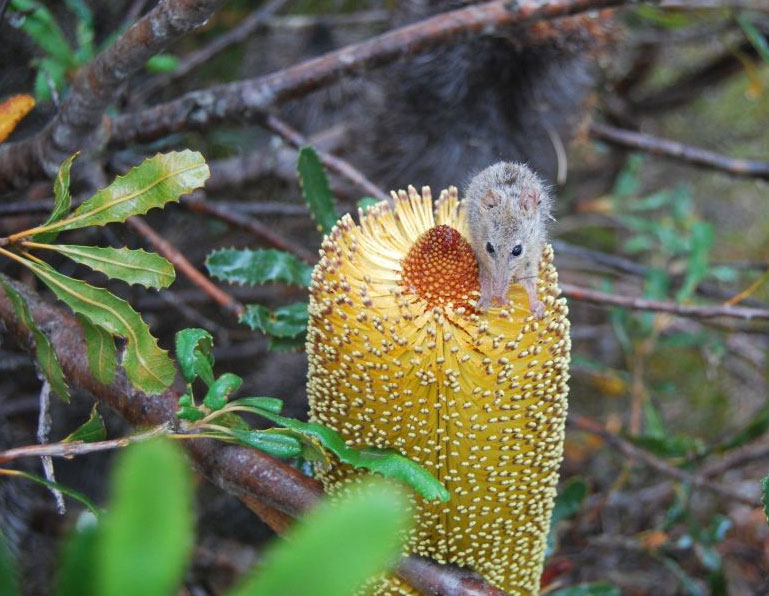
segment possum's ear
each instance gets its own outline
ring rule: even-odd
[[[481,197],[481,206],[485,209],[491,209],[498,206],[501,202],[501,199],[498,193],[491,189],[490,189]]]
[[[527,187],[522,189],[519,200],[520,206],[522,210],[532,212],[538,207],[540,200],[539,191],[535,188],[531,187]]]

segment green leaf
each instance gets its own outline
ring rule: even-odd
[[[768,475],[762,479],[762,502],[765,516],[769,522],[769,475]]]
[[[68,214],[71,204],[71,199],[69,190],[70,182],[70,172],[72,163],[79,153],[79,151],[63,161],[60,165],[54,185],[54,207],[50,215],[43,225],[45,226],[60,220]],[[33,235],[32,239],[40,243],[52,242],[58,235],[57,231]]]
[[[232,373],[227,372],[221,375],[209,388],[208,392],[204,398],[203,403],[206,407],[213,411],[223,408],[227,403],[228,397],[239,389],[243,382],[242,378]]]
[[[562,521],[571,517],[579,511],[587,495],[588,485],[582,477],[576,476],[566,482],[556,497],[551,517],[549,532],[547,537],[546,556],[549,556],[555,549],[557,537],[557,524]]]
[[[336,223],[338,219],[335,206],[335,200],[331,192],[325,172],[316,152],[312,147],[306,146],[301,148],[299,152],[297,168],[303,195],[313,218],[316,222],[319,230],[325,234],[329,233]]]
[[[78,491],[53,481],[48,480],[35,474],[30,473],[18,470],[5,470],[4,475],[19,477],[42,485],[50,489],[54,489],[74,499],[82,504],[91,511],[97,517],[101,514],[95,504],[86,496]]]
[[[11,9],[24,14],[20,27],[26,34],[33,38],[46,53],[60,63],[71,67],[75,65],[72,50],[65,36],[50,11],[41,4],[32,0],[11,0]]]
[[[38,326],[31,314],[26,301],[19,292],[3,279],[0,277],[0,283],[13,306],[15,315],[26,329],[32,333],[35,341],[35,356],[42,372],[54,393],[66,402],[70,401],[69,391],[53,345],[49,338]]]
[[[230,408],[239,407],[250,407],[268,411],[275,414],[280,414],[284,405],[282,399],[271,397],[246,397],[231,401],[230,404]]]
[[[713,242],[714,234],[714,226],[708,222],[697,221],[692,226],[690,242],[691,244],[686,273],[684,281],[681,288],[677,294],[676,298],[679,302],[690,298],[697,286],[708,274],[709,258],[709,253]]]
[[[7,540],[1,529],[0,531],[0,593],[4,596],[14,596],[20,594],[16,569],[13,556],[7,543]]]
[[[198,328],[190,328],[177,332],[175,339],[175,349],[176,357],[186,382],[192,383],[199,375],[207,385],[211,386],[214,382],[214,376],[213,369],[214,359],[212,354],[213,338],[208,331]]]
[[[753,21],[747,13],[742,13],[737,16],[737,21],[747,38],[754,47],[756,51],[761,57],[763,61],[769,64],[769,43],[764,35],[758,30]]]
[[[73,279],[59,273],[44,262],[30,262],[25,264],[64,302],[74,311],[86,318],[94,325],[101,327],[113,335],[124,337],[126,341],[122,364],[131,383],[140,390],[148,394],[158,394],[168,388],[173,381],[175,374],[174,366],[166,351],[160,349],[155,338],[151,335],[146,324],[135,310],[125,301],[115,296],[106,290],[92,286],[80,280]]]
[[[293,594],[305,596],[350,596],[357,594],[367,580],[383,571],[397,559],[406,532],[410,526],[410,514],[405,496],[390,485],[376,482],[349,492],[342,499],[324,502],[312,511],[291,530],[284,541],[275,542],[265,556],[264,563],[231,592],[229,596],[278,596]]]
[[[390,478],[402,481],[418,492],[426,499],[448,501],[451,494],[432,474],[415,462],[402,455],[393,449],[384,449],[372,447],[365,447],[358,449],[348,447],[340,435],[333,430],[317,423],[305,422],[275,414],[267,410],[252,408],[254,412],[280,425],[313,438],[334,454],[343,462],[358,468],[364,468]]]
[[[171,54],[157,54],[151,57],[145,64],[145,68],[149,73],[156,74],[160,74],[173,72],[179,67],[179,59],[175,56]]]
[[[769,404],[759,409],[751,418],[746,427],[730,438],[717,448],[717,452],[724,452],[740,446],[753,440],[764,434],[769,428]]]
[[[589,584],[583,584],[572,586],[549,592],[549,596],[621,596],[620,589],[616,586],[606,583],[591,583]]]
[[[102,328],[92,324],[87,318],[77,315],[85,336],[87,357],[91,373],[97,381],[105,385],[109,385],[114,381],[117,365],[117,354],[114,340],[111,334]]]
[[[78,263],[100,272],[113,279],[119,279],[130,284],[137,284],[150,288],[164,288],[170,285],[175,280],[175,270],[172,264],[160,255],[139,249],[134,250],[123,247],[120,248],[54,244],[45,246],[45,248],[61,253]]]
[[[372,197],[363,197],[357,202],[357,206],[360,211],[364,213],[373,206],[377,205],[380,201]]]
[[[61,596],[68,596],[76,594],[80,596],[99,596],[98,588],[94,571],[94,567],[97,554],[96,550],[98,546],[98,527],[96,523],[90,523],[81,528],[71,535],[63,547],[57,581],[57,593]]]
[[[182,394],[178,400],[179,410],[176,411],[176,415],[181,419],[193,422],[200,420],[206,416],[205,412],[194,405],[192,397],[188,394]]]
[[[246,311],[238,320],[253,329],[259,330],[268,335],[282,338],[298,336],[306,331],[308,318],[308,303],[300,302],[278,308],[273,311],[262,305],[247,305]]]
[[[286,459],[301,456],[303,452],[303,446],[301,441],[295,437],[274,433],[269,431],[261,430],[230,429],[228,434],[237,439],[240,444],[258,449],[280,459]]]
[[[210,274],[219,279],[233,283],[254,285],[272,282],[281,282],[306,287],[310,285],[312,274],[312,267],[287,252],[271,249],[249,250],[223,249],[209,253],[206,262],[206,266]]]
[[[76,430],[61,441],[63,443],[79,441],[86,442],[95,442],[104,440],[107,435],[103,420],[98,411],[98,404],[94,403],[88,420]]]
[[[291,338],[271,337],[269,338],[268,349],[273,352],[297,352],[302,350],[305,348],[306,340],[306,333],[301,334]]]
[[[100,594],[107,596],[122,596],[128,594],[158,595],[175,594],[183,578],[194,542],[192,484],[188,466],[179,446],[166,439],[148,441],[129,446],[120,456],[112,480],[111,506],[103,518],[95,569]]]
[[[169,202],[178,201],[180,196],[202,186],[210,174],[204,159],[199,152],[185,151],[160,154],[146,160],[123,176],[119,176],[107,187],[98,191],[73,212],[70,216],[49,225],[34,229],[35,233],[57,230],[61,231],[125,221],[129,217],[145,213],[151,209],[161,207]]]

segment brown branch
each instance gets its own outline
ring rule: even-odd
[[[764,460],[769,457],[769,443],[762,443],[745,447],[716,462],[709,464],[701,469],[701,472],[704,477],[711,477],[718,476],[729,471],[759,460]]]
[[[387,201],[391,200],[389,195],[348,162],[316,147],[315,149],[323,165],[350,181],[375,198]],[[263,124],[269,129],[279,135],[295,148],[298,149],[311,143],[311,142],[285,122],[269,113],[263,120]]]
[[[769,180],[769,162],[728,157],[720,154],[685,144],[599,123],[592,123],[588,131],[592,137],[615,145],[647,152],[653,155],[673,158],[692,165],[722,171],[737,176],[746,176]]]
[[[104,111],[114,100],[121,85],[149,59],[183,34],[203,24],[223,0],[167,0],[158,4],[95,59],[81,70],[74,82],[57,116],[37,135],[25,140],[0,147],[0,190],[27,185],[30,180],[44,176],[53,177],[62,161],[76,151],[89,146],[88,140],[99,130]]]
[[[135,216],[128,219],[126,223],[146,240],[161,254],[172,263],[174,267],[180,271],[214,301],[237,318],[245,312],[245,307],[237,300],[214,284],[211,280],[202,273],[172,244],[161,236],[150,226],[145,221]]]
[[[656,471],[675,479],[707,490],[721,497],[755,507],[760,505],[759,501],[746,496],[727,487],[708,480],[703,476],[691,473],[676,467],[640,448],[623,438],[609,431],[596,421],[583,416],[568,417],[567,425],[600,437],[612,447],[625,456],[642,463]]]
[[[257,509],[266,514],[266,521],[278,527],[286,522],[286,516],[296,517],[311,508],[323,494],[319,483],[262,451],[229,445],[210,439],[194,439],[183,442],[197,469],[215,485],[249,504],[259,503]],[[138,427],[165,425],[176,430],[181,427],[175,413],[180,392],[171,388],[161,395],[149,396],[135,389],[128,381],[123,370],[119,369],[115,381],[108,386],[99,383],[91,376],[82,329],[71,313],[49,304],[28,289],[0,274],[3,278],[25,296],[34,319],[49,335],[69,384],[94,395],[98,400],[114,409],[131,424]],[[501,596],[499,591],[478,579],[468,583],[468,572],[410,556],[402,558],[398,570],[416,588],[424,593],[439,596]],[[15,316],[13,307],[6,295],[0,291],[0,324],[20,343],[30,351],[34,338]]]
[[[769,320],[769,309],[740,307],[719,305],[687,305],[664,301],[612,294],[578,286],[565,282],[560,284],[564,294],[571,299],[593,303],[624,307],[636,310],[644,310],[669,313],[680,316],[700,318],[729,317],[749,320]]]
[[[286,100],[302,96],[331,82],[340,75],[380,65],[424,50],[435,45],[474,35],[489,35],[504,27],[523,24],[540,19],[553,19],[591,10],[633,4],[631,0],[496,0],[444,13],[417,23],[402,27],[266,76],[220,85],[204,90],[191,92],[177,99],[139,112],[118,117],[113,122],[112,141],[117,144],[152,141],[174,132],[191,129],[204,129],[223,120],[242,118],[253,119],[268,108]],[[659,0],[648,0],[653,5]]]

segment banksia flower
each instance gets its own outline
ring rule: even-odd
[[[467,221],[455,187],[441,193],[434,212],[429,187],[420,195],[411,188],[394,195],[394,208],[383,202],[361,215],[359,226],[346,214],[323,242],[321,260],[313,272],[308,336],[309,374],[308,388],[311,418],[337,430],[350,446],[393,447],[422,465],[444,483],[452,497],[446,502],[417,500],[417,524],[408,541],[409,552],[472,568],[495,585],[514,594],[537,594],[563,446],[570,341],[566,302],[560,295],[550,247],[544,248],[537,291],[547,310],[542,320],[531,317],[525,290],[514,283],[508,293],[509,305],[482,312],[474,308],[479,295],[478,266],[467,239]],[[329,492],[354,479],[359,472],[341,463],[318,472]],[[385,594],[414,594],[413,590],[397,578],[389,578],[378,590]]]

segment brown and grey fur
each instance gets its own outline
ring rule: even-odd
[[[552,199],[547,188],[539,177],[528,166],[519,163],[499,162],[483,170],[472,179],[465,195],[468,217],[471,245],[479,265],[479,276],[481,287],[480,308],[486,308],[494,303],[507,304],[507,291],[511,283],[520,283],[527,292],[531,312],[540,319],[544,314],[544,304],[537,298],[536,287],[539,265],[546,238],[546,225],[550,215]],[[517,257],[513,251],[519,245],[521,250]]]

